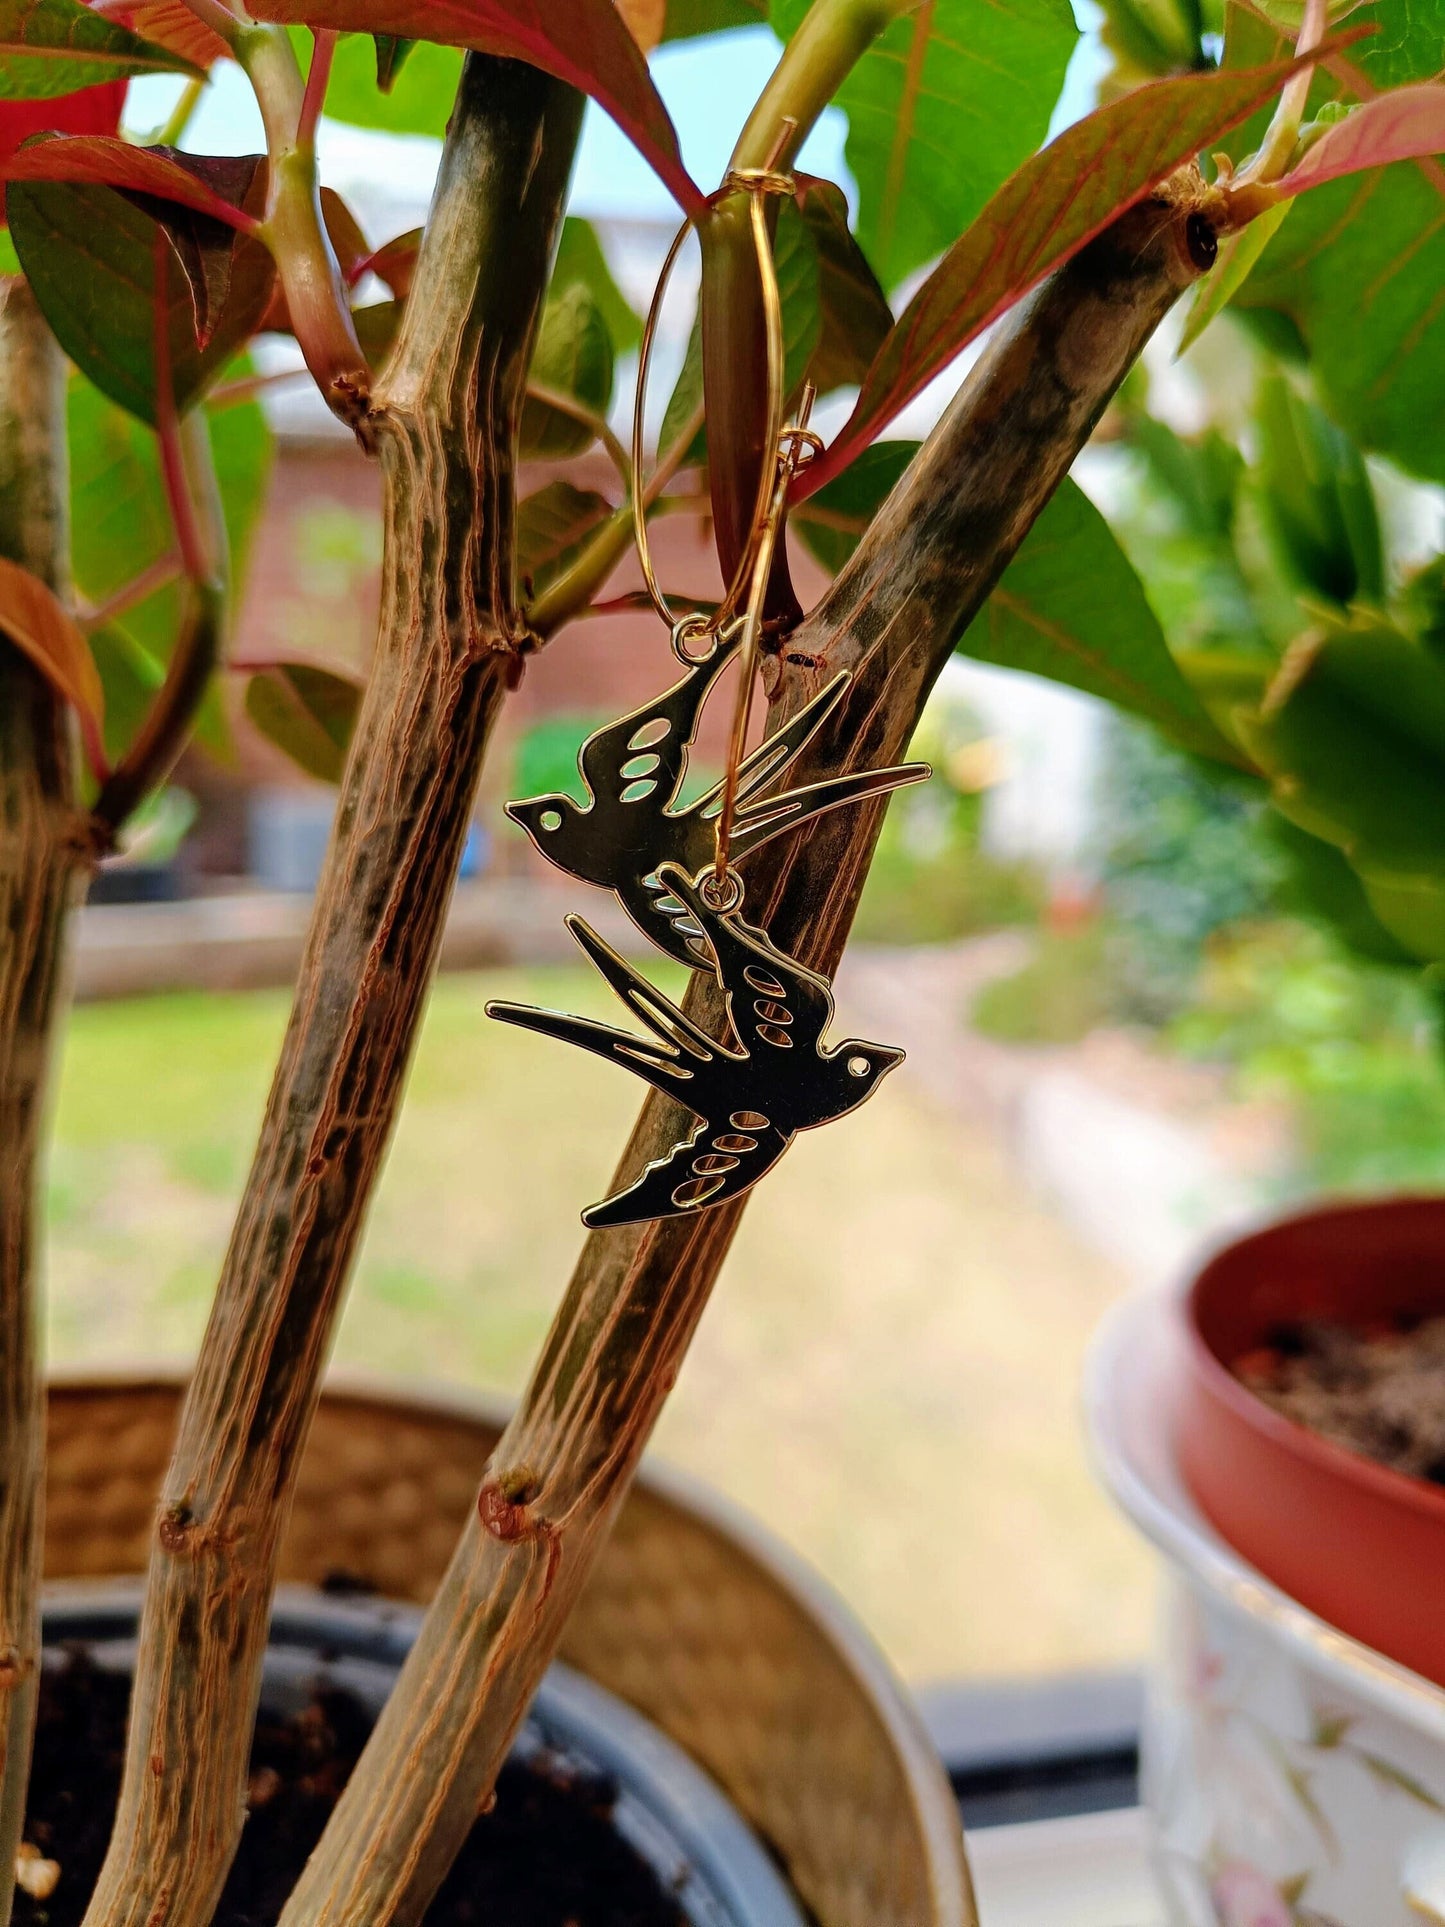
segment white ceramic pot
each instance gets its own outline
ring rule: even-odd
[[[1175,1468],[1170,1393],[1179,1373],[1180,1313],[1173,1296],[1154,1293],[1120,1304],[1092,1347],[1086,1382],[1087,1423],[1098,1470],[1115,1502],[1164,1557],[1167,1579],[1160,1647],[1151,1675],[1142,1745],[1142,1789],[1171,1927],[1420,1927],[1421,1921],[1445,1923],[1445,1691],[1335,1631],[1277,1590],[1225,1544],[1193,1505]]]

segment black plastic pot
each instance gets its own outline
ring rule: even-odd
[[[675,1898],[692,1927],[804,1927],[803,1916],[771,1859],[715,1783],[669,1739],[624,1703],[568,1667],[557,1664],[549,1670],[514,1748],[514,1757],[524,1760],[539,1753],[606,1777],[620,1789],[611,1817],[617,1830]],[[415,1608],[378,1601],[339,1600],[304,1587],[282,1587],[278,1593],[262,1687],[263,1707],[282,1714],[304,1708],[318,1682],[346,1689],[372,1711],[379,1711],[414,1637],[421,1615]],[[48,1591],[42,1616],[46,1649],[81,1643],[103,1669],[128,1672],[133,1664],[141,1589],[133,1584],[71,1582]]]

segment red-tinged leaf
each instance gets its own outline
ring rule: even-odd
[[[144,198],[90,183],[26,181],[13,184],[8,201],[15,249],[39,306],[64,350],[102,392],[153,426],[156,406],[155,342],[156,238],[162,227]],[[256,329],[265,310],[275,278],[274,262],[261,240],[243,234],[231,236],[235,256],[223,311],[203,352],[195,341],[195,300],[178,255],[171,244],[165,291],[170,372],[177,408],[184,413]]]
[[[203,352],[212,340],[230,297],[237,259],[236,230],[194,209],[169,207],[146,196],[134,196],[137,205],[153,213],[167,232],[188,283],[194,312],[196,346]],[[198,170],[229,203],[254,215],[263,207],[266,187],[266,164],[263,156],[223,158],[176,155],[182,166]]]
[[[62,138],[35,138],[3,162],[4,179],[105,185],[192,210],[230,228],[250,233],[257,222],[241,208],[261,157],[234,159],[196,156],[161,147],[140,147],[115,137],[85,135]]]
[[[97,774],[104,773],[106,765],[102,742],[103,692],[99,674],[84,635],[47,585],[17,564],[0,557],[0,634],[16,645],[78,714],[88,757]]]
[[[853,413],[831,446],[800,475],[795,495],[801,500],[843,470],[927,384],[1002,313],[1179,167],[1273,96],[1300,62],[1290,61],[1242,71],[1192,74],[1146,84],[1076,123],[1022,167],[998,190],[971,228],[951,248],[900,317],[869,369]]]
[[[129,6],[97,7],[98,11],[115,14],[136,33],[179,56],[199,69],[208,71],[216,60],[228,57],[229,49],[218,33],[199,18],[183,0],[139,0],[138,4]]]
[[[673,125],[647,70],[646,61],[612,0],[259,0],[252,12],[262,19],[320,29],[380,33],[453,45],[518,59],[551,74],[594,98],[623,128],[686,211],[697,216],[705,210],[706,200],[683,166]]]
[[[5,225],[3,164],[31,137],[43,131],[75,135],[112,135],[118,130],[129,83],[124,79],[82,89],[65,97],[19,101],[0,100],[0,226]]]
[[[360,276],[362,265],[371,257],[371,246],[355,215],[341,197],[331,188],[324,186],[320,188],[320,201],[324,223],[344,279],[349,283]]]
[[[1334,124],[1310,147],[1300,162],[1277,184],[1282,194],[1294,195],[1354,172],[1445,153],[1445,86],[1432,83],[1401,87],[1356,108]]]
[[[395,237],[355,266],[348,276],[350,283],[358,282],[368,273],[375,274],[398,300],[405,300],[410,290],[424,230],[417,228]]]
[[[0,0],[0,100],[55,98],[133,74],[197,72],[190,62],[76,0]]]

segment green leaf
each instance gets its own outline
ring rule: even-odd
[[[245,704],[249,717],[259,730],[307,773],[325,782],[339,783],[363,693],[358,683],[310,664],[277,664],[251,677],[246,689]]]
[[[519,585],[525,585],[529,601],[569,565],[594,532],[613,517],[613,505],[597,491],[580,489],[564,479],[555,479],[518,503],[516,514],[516,571]]]
[[[1288,69],[1278,64],[1241,73],[1194,74],[1147,84],[1070,127],[1007,181],[910,302],[871,366],[854,411],[823,457],[805,472],[798,494],[808,493],[838,472],[987,325],[1183,162],[1276,93]]]
[[[859,237],[886,285],[891,287],[948,247],[1001,183],[1044,140],[1078,34],[1066,0],[931,0],[896,19],[853,67],[835,99],[848,116],[847,159],[860,191]],[[774,26],[788,38],[807,11],[805,0],[782,0],[773,9]]]
[[[1445,390],[1437,376],[1445,354],[1445,314],[1437,298],[1445,274],[1445,165],[1428,160],[1405,162],[1333,182],[1296,199],[1290,219],[1268,247],[1234,304],[1256,323],[1296,334],[1310,356],[1320,399],[1362,448],[1386,454],[1428,480],[1445,480]],[[1445,48],[1445,0],[1375,0],[1354,19],[1368,20],[1377,30],[1331,61],[1311,89],[1311,113],[1335,98],[1436,78]],[[1237,3],[1227,14],[1226,62],[1253,64],[1284,44],[1279,33]],[[1236,159],[1257,144],[1261,126],[1251,121],[1228,144]]]
[[[769,17],[768,0],[667,0],[662,42],[666,43],[714,33],[741,26],[767,25]]]
[[[42,312],[68,356],[104,393],[150,425],[155,421],[154,321],[157,220],[118,191],[99,186],[27,182],[9,188],[6,207],[17,252]],[[204,351],[196,343],[194,306],[189,282],[174,247],[167,243],[164,288],[173,390],[178,409],[187,409],[257,327],[274,285],[274,264],[262,243],[247,236],[236,236],[227,296]]]
[[[1279,311],[1295,325],[1308,350],[1321,399],[1359,445],[1385,454],[1427,479],[1445,480],[1445,388],[1438,376],[1445,359],[1445,308],[1437,298],[1445,276],[1445,177],[1436,164],[1404,163],[1331,184],[1295,201],[1290,219],[1270,245],[1236,300],[1244,306]]]
[[[838,185],[818,177],[798,176],[798,204],[815,248],[818,274],[819,338],[806,372],[820,395],[840,386],[861,383],[891,327],[893,317],[876,275],[850,229],[846,198]]]
[[[1039,518],[984,607],[957,644],[961,654],[1063,682],[1146,718],[1182,748],[1223,761],[1239,761],[1174,661],[1139,580],[1100,512],[1067,477]]]
[[[105,747],[112,763],[133,738],[149,710],[156,692],[164,681],[164,667],[118,625],[106,625],[90,633],[89,642],[105,694]]]
[[[1144,455],[1154,479],[1166,490],[1188,531],[1209,542],[1228,542],[1231,537],[1244,462],[1235,444],[1213,427],[1188,440],[1148,413],[1139,411],[1128,418],[1128,441]]]
[[[605,416],[612,394],[614,363],[612,341],[598,303],[585,283],[575,282],[567,288],[555,289],[546,303],[528,380],[575,398],[594,414]],[[524,456],[556,459],[577,455],[590,446],[596,436],[587,424],[531,395],[523,406],[519,446]]]
[[[682,165],[674,129],[642,55],[611,0],[260,0],[252,10],[260,18],[285,24],[390,35],[459,46],[527,62],[596,99],[632,139],[685,210],[695,215],[704,211],[705,199]]]
[[[658,439],[658,455],[665,455],[672,449],[690,421],[694,419],[703,402],[703,383],[701,319],[699,314],[694,320],[681,369],[665,411]],[[702,461],[706,447],[706,425],[698,428],[689,447],[687,457],[689,463]]]
[[[813,230],[794,200],[781,200],[778,207],[773,249],[781,310],[784,357],[783,393],[788,397],[796,393],[810,371],[822,340],[821,279],[818,249]]]
[[[145,148],[113,136],[40,137],[29,142],[0,165],[0,175],[11,185],[24,180],[106,185],[140,197],[140,206],[164,227],[185,275],[192,299],[196,347],[204,350],[219,323],[229,295],[236,257],[237,233],[254,230],[256,217],[247,208],[264,204],[265,156],[199,156],[161,147]]]
[[[579,282],[587,288],[603,318],[615,348],[625,353],[641,344],[642,322],[615,282],[592,223],[570,215],[563,222],[551,283],[553,290],[562,290]]]
[[[78,589],[93,603],[105,601],[171,548],[174,540],[152,435],[78,376],[71,379],[68,396],[72,568]],[[171,584],[107,625],[105,644],[93,637],[106,691],[124,682],[130,692],[125,706],[107,705],[105,738],[112,757],[123,747],[134,724],[134,707],[153,669],[157,678],[168,660],[183,613],[180,587]],[[259,404],[250,402],[215,412],[208,424],[230,549],[233,581],[243,587],[250,544],[264,502],[270,462],[270,436]]]
[[[1246,747],[1271,780],[1273,803],[1287,820],[1340,848],[1360,874],[1377,914],[1399,936],[1401,923],[1384,908],[1376,886],[1409,890],[1424,886],[1437,898],[1445,881],[1445,823],[1437,804],[1445,778],[1445,670],[1421,647],[1379,619],[1362,617],[1327,629],[1289,656],[1259,709],[1236,714],[1235,727]]]
[[[0,99],[56,98],[83,88],[129,76],[154,73],[185,73],[199,79],[202,71],[187,60],[75,0],[0,0]]]
[[[916,441],[899,440],[874,443],[840,476],[796,507],[788,522],[818,561],[832,573],[837,573],[851,555],[880,505],[905,471],[920,446]]]
[[[393,133],[442,138],[459,85],[463,54],[455,48],[420,42],[414,45],[404,63],[393,66],[391,86],[384,91],[378,83],[379,52],[374,37],[363,33],[343,33],[337,42],[324,110],[327,118],[350,125]],[[302,29],[293,29],[293,38],[310,41]]]
[[[380,34],[373,37],[375,46],[375,73],[378,90],[385,96],[391,93],[404,63],[417,43],[413,40],[388,34]]]
[[[1279,376],[1267,376],[1260,384],[1255,411],[1260,456],[1253,473],[1261,516],[1282,567],[1300,587],[1345,607],[1359,598],[1379,603],[1384,593],[1383,545],[1373,491],[1362,459],[1348,437]]]
[[[1272,810],[1262,821],[1261,829],[1284,857],[1285,871],[1278,898],[1282,911],[1325,926],[1352,953],[1374,962],[1399,965],[1417,960],[1417,953],[1394,936],[1375,912],[1360,876],[1337,847],[1303,831]],[[1311,1743],[1324,1748],[1340,1744],[1338,1740],[1316,1736]]]

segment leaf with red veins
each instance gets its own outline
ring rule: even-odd
[[[184,0],[138,0],[138,4],[96,5],[96,10],[120,19],[136,33],[178,55],[198,68],[207,71],[220,59],[228,57],[229,49],[219,34],[195,14]]]
[[[637,44],[612,0],[260,0],[250,10],[259,19],[320,29],[381,33],[463,47],[524,61],[581,90],[596,101],[619,123],[687,213],[702,214],[707,201],[682,164],[676,133]]]
[[[257,220],[241,207],[262,157],[204,157],[160,147],[141,147],[119,138],[95,135],[33,139],[3,161],[4,179],[104,185],[144,196],[149,200],[184,207],[237,231],[254,232]]]
[[[921,287],[880,348],[866,376],[853,413],[828,449],[799,475],[794,499],[803,499],[840,472],[986,327],[1172,173],[1273,97],[1303,61],[1289,60],[1254,69],[1191,74],[1145,84],[1069,127],[1006,181]]]
[[[0,645],[7,641],[23,653],[78,714],[87,757],[98,777],[107,772],[102,736],[104,698],[99,673],[86,639],[67,610],[44,582],[12,561],[0,557]]]
[[[1445,153],[1445,86],[1427,83],[1401,87],[1353,109],[1347,116],[1331,125],[1308,149],[1301,161],[1276,184],[1280,195],[1295,195],[1354,172]]]

